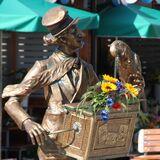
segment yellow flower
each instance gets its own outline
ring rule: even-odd
[[[105,81],[108,81],[112,83],[116,83],[118,80],[118,79],[105,74],[104,73],[103,78]]]
[[[115,91],[117,88],[118,87],[114,84],[110,82],[102,82],[101,87],[102,91],[107,93],[111,91]]]
[[[138,89],[135,88],[132,84],[126,83],[125,86],[129,92],[130,91],[133,95],[137,96],[139,92],[138,93]]]

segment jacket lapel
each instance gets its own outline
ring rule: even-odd
[[[79,78],[79,80],[77,85],[77,89],[74,95],[73,96],[73,97],[70,102],[71,103],[77,98],[75,97],[79,97],[77,96],[82,92],[80,91],[85,90],[83,88],[85,87],[81,86],[85,84],[85,82],[83,84],[83,80],[85,76],[84,73],[85,75],[84,69],[84,67],[81,61],[80,73]],[[87,85],[85,85],[85,86],[86,86]],[[81,95],[82,95],[82,94],[81,93]]]

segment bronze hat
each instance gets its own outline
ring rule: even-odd
[[[43,17],[42,20],[42,25],[48,28],[49,31],[51,32],[52,36],[56,36],[58,35],[70,27],[74,24],[77,24],[78,20],[79,19],[73,19],[68,15],[68,11],[66,10],[64,9],[66,8],[60,7],[55,7],[57,8],[53,8],[48,11],[47,12]]]

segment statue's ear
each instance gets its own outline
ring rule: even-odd
[[[52,35],[53,34],[49,34],[43,37],[44,42],[48,45],[55,44],[56,44],[58,38]]]

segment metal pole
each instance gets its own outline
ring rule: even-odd
[[[0,31],[0,93],[2,93],[2,31]],[[1,138],[2,134],[1,136],[2,126],[2,99],[0,96],[0,160],[1,158]]]
[[[95,34],[95,31],[91,31],[92,37],[91,41],[92,45],[92,61],[93,67],[95,71],[96,72],[97,72],[97,68],[98,70],[97,65],[97,38]],[[93,0],[95,1],[91,1],[92,9],[93,12],[97,12],[97,0]]]
[[[117,56],[115,57],[114,66],[114,77],[117,78],[117,74],[118,68],[119,57]]]

